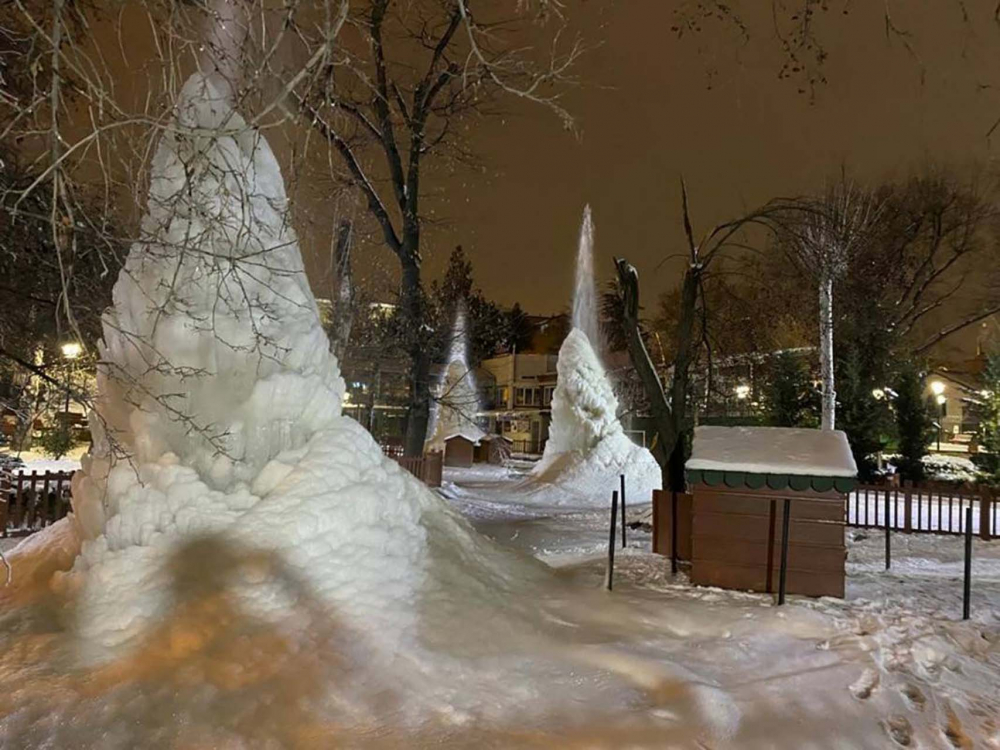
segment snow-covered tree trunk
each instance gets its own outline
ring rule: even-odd
[[[820,348],[820,360],[822,399],[821,430],[833,430],[835,426],[835,419],[836,399],[834,365],[833,334],[834,329],[833,318],[833,279],[832,274],[825,274],[820,278],[819,291]]]

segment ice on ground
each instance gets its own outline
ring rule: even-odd
[[[857,468],[845,434],[841,431],[799,428],[700,426],[695,429],[691,456],[686,463],[687,469],[840,477],[856,477]]]
[[[626,495],[635,502],[650,502],[652,490],[661,488],[661,469],[649,451],[633,443],[625,434],[617,415],[618,404],[604,368],[586,335],[575,327],[561,346],[557,363],[558,379],[552,402],[552,419],[543,455],[531,472],[521,492],[535,495],[538,502],[556,505],[608,506],[612,491],[619,489],[619,475],[626,475]]]

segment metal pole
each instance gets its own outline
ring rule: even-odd
[[[676,575],[678,571],[678,554],[677,550],[678,540],[678,536],[677,525],[678,521],[677,502],[677,491],[672,491],[671,496],[671,569],[672,575]]]
[[[621,517],[622,549],[626,548],[626,516],[625,481],[625,475],[621,473],[620,478]]]
[[[891,545],[890,522],[890,492],[886,490],[885,497],[885,569],[889,571],[891,564]]]
[[[784,503],[782,531],[782,543],[779,578],[779,588],[778,605],[783,605],[785,600],[788,549],[789,539],[790,498],[785,498]]]
[[[971,580],[972,544],[972,509],[971,504],[966,510],[965,525],[965,549],[964,572],[963,599],[963,620],[968,620],[970,616]]]
[[[941,439],[943,428],[943,421],[945,413],[945,405],[943,402],[939,404],[939,420],[937,440],[937,451],[940,452],[941,448]]]
[[[613,583],[614,553],[615,549],[615,538],[617,517],[618,499],[618,491],[612,491],[612,501],[610,527],[608,555],[608,559],[605,584],[608,591],[612,591]]]

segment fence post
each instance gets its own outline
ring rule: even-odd
[[[963,620],[968,620],[970,616],[971,580],[972,540],[972,509],[971,504],[966,510],[964,577],[963,588]]]
[[[613,576],[616,526],[617,521],[618,495],[618,491],[612,491],[612,501],[609,538],[608,559],[605,584],[608,591],[611,591],[613,587]]]
[[[626,510],[625,487],[625,474],[620,474],[620,488],[621,510],[621,519],[622,549],[626,548]]]
[[[991,537],[992,505],[993,505],[993,489],[985,486],[980,493],[980,537],[982,540],[989,541]]]
[[[885,569],[889,571],[891,564],[891,535],[890,512],[890,493],[886,490],[885,497],[885,548]]]
[[[678,553],[677,549],[678,541],[678,532],[677,528],[678,520],[678,505],[677,492],[673,490],[671,492],[671,569],[672,575],[676,576],[678,569]]]
[[[904,484],[904,523],[903,528],[904,532],[908,533],[912,531],[913,508],[912,501],[912,495],[911,491],[912,483],[909,488]]]
[[[790,498],[785,497],[784,502],[782,529],[782,541],[779,576],[779,586],[778,605],[783,605],[785,600],[785,595],[787,571],[787,564],[789,537],[790,505]]]

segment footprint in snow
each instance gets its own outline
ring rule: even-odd
[[[901,687],[900,691],[906,700],[912,710],[921,711],[925,708],[926,698],[922,691],[915,685],[911,684],[907,684]]]
[[[859,678],[849,686],[849,690],[856,699],[863,700],[869,698],[874,690],[878,685],[880,680],[878,672],[872,668],[866,668]]]
[[[942,730],[946,738],[952,747],[961,750],[970,750],[974,747],[972,741],[964,731],[961,722],[958,717],[950,706],[945,706],[946,718],[946,722]]]
[[[897,744],[904,747],[909,747],[912,743],[912,728],[909,722],[904,716],[898,715],[889,716],[884,725],[884,726],[891,739]]]

